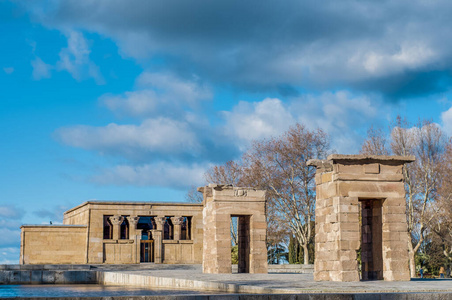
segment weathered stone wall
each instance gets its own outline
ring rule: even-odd
[[[129,235],[129,239],[125,241],[119,240],[112,244],[112,240],[103,240],[103,215],[118,215],[136,217],[147,215],[155,216],[156,218],[168,216],[188,216],[192,217],[192,239],[189,241],[169,240],[166,242],[171,243],[171,247],[165,247],[166,240],[163,240],[162,228],[158,228],[162,225],[157,222],[157,228],[154,232],[154,253],[157,263],[201,263],[202,257],[202,206],[194,204],[168,204],[162,203],[157,204],[135,203],[128,204],[122,203],[90,203],[91,215],[90,220],[90,238],[88,263],[114,263],[119,260],[122,263],[139,263],[139,244],[141,237],[141,232],[130,230]],[[115,260],[110,259],[114,256]],[[183,247],[185,251],[181,251]]]
[[[21,227],[21,251],[20,264],[80,264],[85,263],[86,249],[86,239],[87,227],[83,225],[25,225]]]
[[[82,205],[76,207],[64,213],[63,220],[63,224],[68,225],[88,225],[90,220],[89,215],[90,211],[88,206],[82,204]]]
[[[34,226],[24,226],[21,243],[24,249],[35,249],[45,245],[50,245],[50,247],[42,247],[38,255],[21,254],[21,264],[53,263],[55,264],[72,263],[99,264],[131,264],[140,263],[140,253],[141,231],[135,228],[140,216],[151,216],[161,220],[171,216],[174,223],[174,240],[163,240],[163,223],[157,222],[157,227],[152,232],[154,241],[153,242],[155,263],[202,263],[203,230],[202,219],[202,204],[171,203],[120,202],[88,201],[64,213],[64,225],[83,225],[83,232],[72,237],[66,233],[67,228],[76,228],[68,226],[44,226],[53,233],[49,236],[44,236],[34,230]],[[178,220],[182,217],[191,217],[191,240],[180,240],[181,226]],[[77,239],[77,244],[73,248],[77,255],[73,258],[69,258],[70,254],[65,254],[62,259],[54,257],[59,249],[59,242],[69,247],[73,239]],[[112,216],[112,220],[117,220],[119,223],[113,225],[113,238],[104,240],[104,216]],[[129,234],[128,239],[121,239],[119,233],[120,221],[126,218],[129,223]],[[62,230],[56,235],[57,228]]]
[[[415,159],[411,157],[401,157],[345,155],[330,155],[327,161],[313,160],[307,163],[317,166],[316,183],[316,225],[315,248],[316,252],[314,280],[343,281],[358,281],[360,277],[358,271],[357,252],[360,248],[363,233],[361,228],[360,217],[361,201],[376,199],[381,204],[380,208],[375,208],[371,219],[375,222],[381,222],[380,229],[376,228],[368,238],[374,240],[374,244],[380,243],[383,249],[376,249],[371,257],[365,255],[364,260],[383,260],[383,268],[382,273],[384,280],[409,280],[408,261],[408,240],[406,218],[405,192],[402,172],[403,164]],[[371,228],[364,225],[365,230]],[[376,269],[377,274],[382,271]]]
[[[267,273],[266,227],[265,202],[265,191],[248,188],[243,188],[213,184],[197,189],[203,193],[204,197],[203,222],[204,226],[203,273],[232,273],[231,258],[231,241],[230,224],[232,216],[243,217],[247,220],[247,226],[241,231],[250,236],[247,244],[241,245],[239,240],[239,253],[248,256],[244,258],[245,267],[249,273]],[[246,247],[246,249],[240,249],[240,247]]]

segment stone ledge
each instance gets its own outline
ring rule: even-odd
[[[25,224],[20,227],[21,228],[61,228],[87,228],[87,225],[74,225],[56,224]]]
[[[381,294],[371,293],[348,293],[344,294],[340,293],[330,293],[326,294],[322,293],[310,293],[308,294],[226,294],[208,295],[204,294],[190,295],[160,295],[138,296],[112,296],[90,297],[59,297],[59,299],[63,299],[74,300],[78,299],[83,300],[243,300],[247,299],[254,300],[279,300],[283,299],[292,300],[352,300],[370,299],[375,300],[392,299],[396,300],[417,299],[422,300],[435,299],[452,299],[452,295],[445,293],[385,293]],[[21,299],[30,300],[36,300],[36,297],[21,297]],[[15,300],[18,298],[2,298],[2,300]]]
[[[332,161],[358,161],[361,163],[368,162],[366,163],[375,162],[388,162],[407,163],[415,161],[415,156],[411,155],[407,156],[399,156],[393,155],[395,156],[377,155],[348,155],[336,154],[332,154],[327,157],[327,160]]]

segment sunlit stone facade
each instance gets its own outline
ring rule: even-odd
[[[230,227],[231,217],[239,217],[239,250],[240,272],[267,273],[266,252],[266,244],[265,191],[213,184],[199,189],[204,193],[204,203],[167,203],[88,201],[64,213],[63,225],[22,225],[21,230],[21,241],[20,264],[134,264],[150,262],[172,264],[200,264],[207,260],[206,266],[215,261],[217,267],[204,269],[206,273],[231,272],[231,242]],[[215,258],[211,253],[219,254]]]

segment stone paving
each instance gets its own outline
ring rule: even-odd
[[[244,273],[236,274],[203,274],[201,270],[201,265],[149,265],[147,269],[133,270],[122,270],[117,272],[148,276],[167,278],[185,279],[197,281],[212,282],[270,289],[275,293],[382,293],[407,292],[411,293],[428,292],[447,292],[452,293],[452,279],[413,279],[409,281],[390,282],[386,281],[337,282],[315,282],[313,279],[313,274],[278,274],[274,273],[266,274],[248,274]]]

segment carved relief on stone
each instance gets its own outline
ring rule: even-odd
[[[113,225],[115,225],[120,226],[124,220],[124,217],[120,215],[117,215],[109,217],[109,219]]]
[[[237,197],[246,197],[247,195],[247,190],[241,189],[235,189],[234,192],[234,196]]]
[[[128,217],[127,218],[127,219],[131,227],[136,229],[137,224],[140,218],[141,217],[135,216],[130,216]]]
[[[155,217],[154,219],[157,225],[162,225],[162,226],[164,225],[166,221],[166,217],[164,217],[158,216],[160,217]]]
[[[184,217],[171,217],[171,222],[172,220],[173,225],[181,225],[183,223],[184,219]]]

